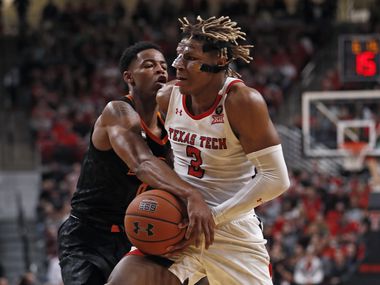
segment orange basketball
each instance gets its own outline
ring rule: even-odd
[[[169,192],[157,189],[144,192],[136,197],[127,208],[124,221],[126,233],[132,244],[146,254],[159,255],[166,253],[168,247],[177,243],[183,239],[186,229],[179,229],[178,224],[182,221],[186,208],[182,202]]]

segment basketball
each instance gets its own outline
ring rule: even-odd
[[[133,245],[146,254],[157,255],[165,254],[168,247],[177,243],[182,240],[187,228],[180,229],[178,225],[182,220],[186,210],[185,206],[180,200],[170,193],[162,190],[155,189],[143,193],[137,196],[128,207],[126,211],[124,222],[126,234]]]

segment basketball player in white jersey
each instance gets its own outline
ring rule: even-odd
[[[227,17],[203,19],[199,17],[194,25],[185,18],[181,20],[184,37],[177,46],[177,57],[173,63],[177,71],[177,83],[163,87],[158,95],[158,102],[161,109],[166,114],[165,127],[168,133],[174,156],[174,169],[183,180],[197,187],[212,210],[216,226],[214,242],[207,250],[204,246],[204,237],[200,246],[192,244],[190,240],[184,240],[168,250],[174,263],[168,268],[171,273],[162,273],[160,266],[140,256],[130,256],[122,260],[111,275],[111,284],[132,284],[124,281],[131,280],[131,276],[144,276],[144,283],[133,284],[166,284],[160,278],[174,275],[179,281],[169,284],[180,284],[188,279],[190,284],[194,284],[203,277],[207,276],[209,284],[250,285],[263,285],[272,284],[269,267],[270,263],[259,219],[255,215],[254,208],[279,196],[289,187],[289,179],[278,135],[270,119],[265,101],[257,91],[246,86],[228,64],[239,58],[247,62],[251,60],[249,53],[250,45],[238,45],[238,40],[245,40],[245,33]],[[154,275],[155,270],[161,274]],[[125,280],[119,283],[115,280]]]

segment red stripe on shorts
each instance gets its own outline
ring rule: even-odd
[[[272,265],[270,262],[268,266],[269,270],[269,272],[271,279],[273,276],[273,270]]]
[[[138,249],[133,249],[135,250],[132,250],[126,254],[126,256],[133,255],[140,256],[144,256],[145,254]]]

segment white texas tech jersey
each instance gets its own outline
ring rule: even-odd
[[[186,107],[186,95],[181,94],[178,86],[174,86],[169,103],[165,124],[174,154],[174,168],[181,178],[193,185],[202,193],[207,203],[211,206],[215,206],[229,199],[247,183],[252,180],[254,174],[254,166],[247,158],[239,141],[234,134],[230,126],[224,105],[226,96],[232,84],[243,81],[235,78],[228,77],[225,82],[223,88],[219,91],[218,96],[214,104],[207,112],[195,116],[191,114]],[[228,96],[235,96],[231,94]]]

